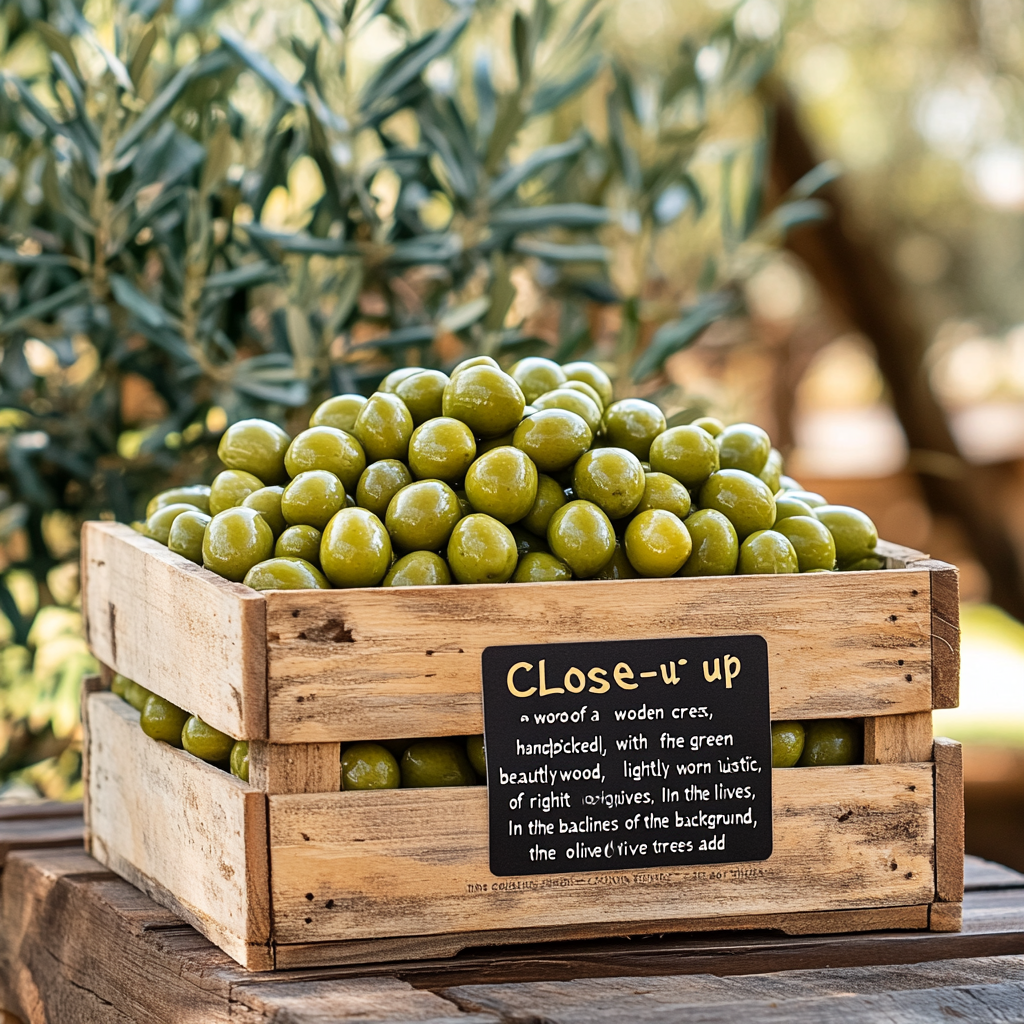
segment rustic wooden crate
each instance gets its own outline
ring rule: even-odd
[[[251,745],[250,785],[142,734],[133,709],[109,693],[86,695],[87,846],[95,857],[180,914],[246,967],[266,969],[450,955],[468,946],[627,934],[769,928],[795,934],[884,929],[957,929],[962,891],[962,787],[958,744],[931,738],[931,709],[956,704],[958,669],[956,570],[907,550],[885,547],[892,570],[856,574],[621,581],[481,587],[258,593],[224,581],[120,525],[89,524],[83,534],[84,607],[90,644],[100,660]],[[773,773],[774,852],[768,861],[746,864],[538,876],[511,885],[488,872],[486,788],[340,793],[340,746],[346,740],[480,732],[480,654],[487,645],[523,642],[738,634],[765,635],[770,652],[772,718],[865,717],[865,765]]]

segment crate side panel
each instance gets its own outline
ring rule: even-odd
[[[891,715],[931,710],[931,619],[929,572],[897,569],[876,572],[533,584],[267,593],[269,738],[276,742],[313,742],[481,732],[480,669],[482,650],[493,645],[759,633],[767,638],[770,658],[772,713],[776,719]]]
[[[767,862],[539,876],[504,879],[489,874],[488,862],[487,791],[482,787],[269,797],[269,821],[275,941],[289,943],[486,930],[499,920],[509,928],[553,926],[600,921],[644,921],[908,905],[929,903],[934,895],[933,766],[925,763],[774,771],[774,852]]]
[[[242,740],[266,736],[266,689],[265,602],[257,591],[222,579],[124,525],[113,523],[86,523],[83,529],[83,610],[88,643],[100,661],[201,717],[217,728]]]

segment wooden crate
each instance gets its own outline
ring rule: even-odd
[[[956,705],[959,667],[956,569],[905,549],[882,547],[893,569],[853,574],[620,581],[347,591],[258,593],[220,579],[123,526],[103,523],[83,530],[83,605],[89,641],[99,660],[250,744],[250,785],[142,734],[134,711],[110,693],[86,697],[87,842],[92,855],[180,914],[246,967],[264,969],[450,955],[467,946],[660,932],[774,928],[792,934],[885,929],[956,929],[962,892],[962,787],[958,744],[931,738],[931,709]],[[348,740],[469,734],[481,731],[480,655],[485,646],[503,644],[749,633],[764,635],[769,646],[772,718],[865,718],[865,765],[773,772],[774,853],[766,862],[632,872],[557,874],[509,881],[489,874],[486,788],[340,793],[340,745]]]

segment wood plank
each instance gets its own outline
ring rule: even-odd
[[[962,903],[952,903],[936,902],[930,906],[929,921],[929,929],[934,932],[958,932],[962,927]]]
[[[341,789],[341,743],[293,744],[276,744],[263,741],[251,741],[249,745],[249,783],[255,788],[269,794],[336,792]]]
[[[960,656],[959,594],[958,571],[954,566],[939,561],[924,560],[914,563],[915,567],[927,568],[930,572],[932,616],[931,626],[932,638],[932,670],[933,708],[956,708],[959,704]]]
[[[773,774],[774,853],[766,862],[698,868],[654,869],[644,872],[575,873],[497,880],[488,869],[487,791],[482,787],[276,796],[269,797],[272,895],[276,940],[281,944],[489,929],[498,918],[508,927],[542,927],[593,922],[646,921],[923,904],[934,895],[932,764],[777,770]]]
[[[88,698],[93,694],[109,688],[109,677],[113,675],[107,667],[101,666],[101,675],[90,675],[83,677],[79,699],[80,711],[80,718],[84,735],[88,730]],[[90,848],[91,840],[83,823],[89,819],[88,804],[88,787],[83,785],[83,799],[82,804],[83,822],[82,837],[84,848]],[[81,772],[83,780],[88,779],[89,775],[89,744],[83,740],[81,754]]]
[[[955,903],[962,902],[964,890],[964,816],[962,748],[957,741],[936,737],[934,744],[935,768],[935,817],[936,839],[935,864],[936,894],[937,900]]]
[[[881,716],[864,719],[864,764],[877,764],[930,761],[932,757],[932,746],[933,740],[931,711],[903,715]]]
[[[92,856],[177,913],[241,963],[259,970],[271,966],[266,841],[266,796],[227,773],[183,752],[149,739],[138,726],[138,713],[113,694],[99,693],[89,697],[89,826]]]
[[[1024,875],[1001,864],[971,855],[964,855],[964,892],[1004,889],[1024,888]]]
[[[266,685],[265,606],[261,593],[222,579],[119,523],[89,522],[82,529],[82,607],[87,640],[96,658],[240,740],[266,737]]]
[[[83,847],[84,824],[81,817],[61,817],[45,819],[19,819],[0,822],[0,866],[12,851],[53,847]]]
[[[844,574],[575,582],[571,583],[320,591],[267,592],[269,738],[276,742],[322,742],[423,735],[467,734],[481,732],[480,655],[487,646],[522,643],[524,637],[556,642],[756,633],[766,637],[769,648],[772,716],[777,719],[891,715],[931,710],[932,623],[930,573],[920,568]],[[834,628],[837,608],[842,608],[843,629]]]
[[[880,539],[877,543],[875,553],[886,561],[886,569],[905,568],[913,562],[929,559],[929,555],[916,549]]]

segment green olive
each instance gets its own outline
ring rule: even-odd
[[[149,697],[153,695],[151,691],[137,683],[133,681],[128,681],[124,688],[123,699],[133,708],[141,713]]]
[[[449,787],[475,785],[477,781],[475,773],[462,744],[450,739],[428,739],[415,742],[406,749],[401,758],[401,783],[404,788]]]
[[[387,459],[372,463],[366,468],[360,478],[355,494],[357,504],[383,519],[390,501],[401,488],[412,482],[412,475],[406,465],[399,460]]]
[[[664,509],[652,508],[636,515],[630,522],[625,531],[623,542],[628,560],[642,577],[663,578],[675,575],[683,565],[691,553],[692,542],[686,527],[678,516]]]
[[[369,398],[359,412],[352,432],[361,445],[369,463],[385,459],[406,460],[409,441],[414,428],[412,416],[402,400],[395,395],[378,392]]]
[[[650,447],[650,463],[653,470],[673,477],[690,489],[700,487],[708,477],[719,469],[719,454],[714,438],[704,430],[691,424],[669,428],[655,438]]]
[[[783,460],[780,452],[776,448],[771,448],[768,457],[764,466],[758,475],[769,487],[774,494],[779,490],[783,466]]]
[[[122,674],[118,673],[114,673],[111,680],[110,688],[110,692],[124,699],[126,688],[130,685],[134,685],[134,682]]]
[[[863,729],[860,722],[843,719],[813,721],[805,723],[805,740],[802,753],[796,767],[837,766],[854,764],[862,762]]]
[[[627,449],[639,459],[648,461],[652,443],[666,428],[666,420],[660,408],[652,403],[631,397],[615,403],[607,408],[602,421],[605,435],[610,445]]]
[[[719,511],[711,509],[701,509],[691,514],[685,522],[693,544],[693,551],[679,574],[684,577],[733,575],[736,571],[739,554],[739,542],[736,531],[729,519]]]
[[[247,419],[235,423],[228,427],[222,436],[218,446],[218,455],[222,463],[229,469],[247,472],[268,484],[282,483],[286,479],[284,459],[290,440],[288,434],[274,423],[259,419]]]
[[[539,582],[557,582],[568,581],[572,579],[572,573],[568,566],[550,553],[538,552],[530,552],[520,557],[515,572],[512,577],[512,583]]]
[[[579,498],[597,504],[610,519],[619,519],[632,513],[644,496],[646,484],[645,475],[637,457],[626,449],[617,447],[591,449],[580,457],[575,465],[573,473],[573,489]]]
[[[436,479],[451,482],[462,480],[477,455],[477,446],[472,432],[466,424],[454,418],[440,416],[421,423],[412,433],[408,450],[409,468],[417,479]]]
[[[288,525],[282,513],[282,496],[284,491],[283,487],[274,485],[262,488],[249,494],[241,503],[242,507],[253,508],[263,516],[275,537],[279,536]]]
[[[293,478],[304,472],[319,470],[325,470],[335,475],[341,482],[346,491],[354,491],[367,462],[366,456],[360,443],[351,434],[333,427],[320,426],[309,428],[295,437],[287,451],[285,462],[288,474]]]
[[[738,568],[739,574],[778,574],[795,573],[799,571],[798,557],[792,544],[786,536],[773,530],[760,530],[752,533],[744,539],[740,546]]]
[[[784,474],[780,477],[780,489],[786,491],[804,491],[804,489],[800,483],[793,478]]]
[[[577,414],[561,408],[543,409],[521,422],[514,432],[513,445],[528,455],[540,471],[546,473],[557,472],[573,464],[591,446],[593,435],[586,422]]]
[[[447,560],[454,578],[461,584],[480,583],[503,583],[508,581],[514,573],[518,559],[515,539],[508,527],[495,518],[481,513],[475,513],[460,519],[452,532],[447,549]]]
[[[310,418],[308,426],[329,426],[351,433],[358,413],[367,400],[364,396],[356,394],[342,394],[328,399],[319,405]]]
[[[611,404],[613,397],[613,388],[611,380],[605,372],[592,362],[582,361],[568,363],[563,365],[562,369],[568,380],[584,381],[596,390],[600,398],[602,407],[606,407]]]
[[[447,564],[441,556],[432,551],[418,550],[405,555],[396,561],[385,576],[381,585],[385,587],[426,586],[447,585],[452,583],[452,577]]]
[[[202,550],[204,567],[229,580],[241,582],[252,567],[270,557],[274,546],[273,533],[261,515],[254,509],[238,507],[227,509],[214,516],[205,531]]]
[[[398,385],[405,380],[423,371],[424,367],[402,367],[392,371],[385,376],[381,381],[377,390],[382,393],[395,393]]]
[[[827,505],[828,503],[823,496],[815,492],[800,490],[784,489],[783,494],[785,497],[797,499],[814,509]]]
[[[159,509],[171,504],[182,503],[190,505],[205,513],[209,513],[210,486],[205,485],[176,487],[159,493],[150,500],[146,509],[146,520]]]
[[[805,740],[805,730],[803,724],[798,721],[771,722],[772,756],[772,768],[792,768],[797,764],[803,752]]]
[[[635,510],[638,513],[653,509],[664,509],[673,513],[684,520],[691,510],[691,499],[687,488],[675,478],[664,473],[654,472],[645,472],[645,487],[644,494]]]
[[[212,517],[227,509],[239,506],[248,495],[264,487],[264,482],[250,473],[239,470],[224,470],[213,479],[209,501],[209,511]]]
[[[639,575],[628,559],[621,541],[617,537],[613,555],[609,562],[596,574],[590,578],[600,580],[625,579],[639,578]]]
[[[319,568],[319,556],[321,540],[321,531],[311,525],[297,525],[289,527],[278,537],[274,550],[274,557],[286,557],[299,558]]]
[[[724,424],[720,419],[710,416],[701,416],[692,421],[690,425],[703,429],[713,437],[718,437],[725,428]]]
[[[394,755],[381,744],[370,742],[359,742],[348,746],[342,754],[342,790],[356,790],[391,789],[399,788],[401,777],[399,767]]]
[[[828,528],[834,538],[837,559],[841,567],[873,555],[878,541],[877,529],[871,519],[864,513],[852,507],[836,505],[825,505],[813,508],[813,515]]]
[[[533,534],[522,527],[520,522],[509,527],[517,544],[517,556],[521,559],[524,555],[534,552],[549,553],[546,538]]]
[[[488,366],[497,369],[501,369],[496,360],[489,356],[475,356],[462,361],[455,366],[449,375],[450,379],[453,379],[464,371],[477,366]]]
[[[213,728],[193,714],[186,720],[181,733],[181,741],[185,751],[209,763],[219,763],[228,760],[235,742],[233,738]]]
[[[768,434],[761,428],[749,423],[740,423],[727,426],[716,439],[719,450],[719,461],[721,468],[741,470],[757,476],[764,468],[771,450],[771,443]],[[772,494],[778,488],[772,487]]]
[[[147,519],[146,524],[147,535],[162,544],[167,545],[170,530],[176,518],[186,512],[195,511],[195,506],[183,503],[175,503],[164,506],[156,511]]]
[[[514,435],[514,431],[510,431],[506,433],[493,438],[478,438],[476,444],[476,452],[478,457],[496,448],[512,446]]]
[[[811,507],[801,500],[794,498],[789,494],[783,493],[775,497],[776,509],[776,524],[783,519],[794,516],[814,516]]]
[[[536,466],[528,456],[517,448],[508,446],[494,449],[478,457],[466,473],[465,489],[468,500],[475,510],[486,514],[505,524],[513,523],[525,517],[531,510],[537,497],[538,475]]]
[[[206,528],[212,518],[195,508],[176,516],[169,532],[167,544],[170,550],[198,564],[202,564],[202,546]]]
[[[843,564],[842,571],[863,571],[880,570],[885,569],[886,564],[884,559],[874,556],[867,557]]]
[[[443,414],[461,420],[478,436],[484,438],[497,436],[514,429],[521,420],[525,403],[523,393],[514,379],[499,369],[486,365],[476,365],[453,375],[443,394]]]
[[[381,746],[383,746],[393,754],[398,759],[400,759],[405,750],[416,740],[409,738],[401,739],[386,739],[378,741]]]
[[[172,746],[179,748],[182,746],[182,731],[189,714],[180,708],[156,694],[151,694],[147,699],[141,711],[140,724],[143,732],[153,739],[166,742]]]
[[[519,521],[519,525],[540,537],[546,537],[548,525],[553,514],[566,503],[567,499],[562,488],[556,480],[549,476],[542,474],[538,474],[537,494],[531,509],[523,519]]]
[[[323,572],[336,588],[375,587],[383,578],[392,562],[392,546],[387,530],[376,516],[363,508],[344,508],[334,516],[323,531],[320,553],[320,562]]]
[[[775,522],[775,504],[773,495],[767,485],[756,476],[741,470],[733,469],[723,469],[711,475],[700,491],[700,504],[702,508],[711,508],[721,512],[730,520],[741,540],[756,531],[770,529]]]
[[[420,480],[401,489],[390,501],[386,515],[385,524],[395,548],[400,551],[438,551],[445,547],[457,522],[463,517],[455,492],[442,480]]]
[[[486,778],[486,766],[485,759],[484,738],[481,734],[466,737],[466,751],[468,759],[479,777]]]
[[[596,436],[601,428],[602,418],[600,406],[585,394],[577,390],[564,387],[546,393],[537,398],[533,404],[534,409],[538,412],[550,409],[562,409],[579,415],[586,423],[592,435]]]
[[[242,583],[257,591],[274,590],[330,589],[330,585],[318,568],[304,559],[289,557],[273,557],[258,564],[249,570]]]
[[[444,389],[449,382],[449,377],[441,371],[429,369],[420,371],[405,378],[399,383],[394,392],[406,405],[413,419],[414,424],[418,425],[442,415]]]
[[[776,522],[774,529],[788,538],[796,552],[800,573],[816,569],[832,570],[836,567],[836,547],[831,533],[824,524],[812,516],[790,516]]]
[[[229,757],[229,765],[231,774],[245,782],[249,782],[249,745],[247,741],[242,740],[234,742]]]
[[[333,473],[323,468],[298,473],[284,489],[281,501],[281,510],[284,518],[289,525],[309,525],[322,530],[337,512],[346,507],[346,494],[341,480]]]
[[[567,564],[576,577],[585,579],[596,575],[609,563],[615,551],[615,533],[609,518],[599,506],[588,500],[572,500],[556,511],[549,521],[547,540],[553,554]]]
[[[596,389],[584,381],[572,380],[560,386],[565,390],[573,390],[578,391],[592,400],[603,416],[604,404],[600,395]]]
[[[565,373],[559,365],[552,360],[540,357],[527,357],[520,360],[510,368],[509,374],[519,385],[527,402],[531,403],[541,395],[561,387],[567,380]]]

